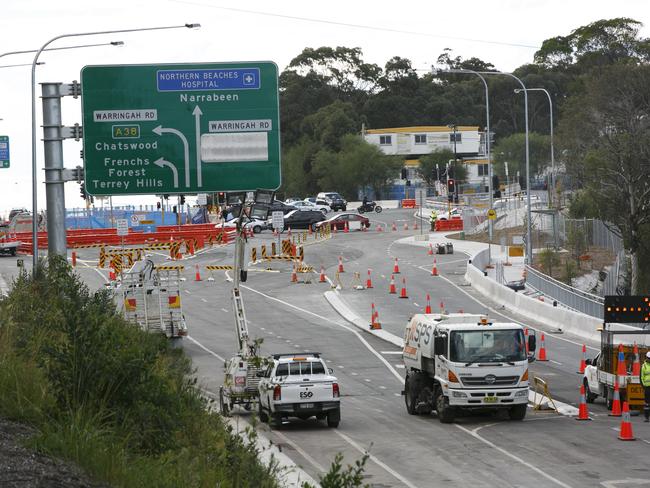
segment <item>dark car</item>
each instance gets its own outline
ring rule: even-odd
[[[349,213],[343,213],[328,219],[318,224],[318,227],[330,226],[330,228],[336,227],[337,230],[344,230],[347,222],[348,228],[350,230],[366,228],[370,228],[370,222],[368,218],[357,214]]]
[[[316,230],[318,223],[326,219],[324,215],[320,210],[297,210],[295,209],[284,216],[284,227],[285,231],[289,229],[307,229],[311,227],[312,230]]]
[[[330,205],[329,203],[330,208],[334,211],[346,211],[347,207],[347,202],[341,198],[332,198]]]
[[[296,207],[287,204],[283,202],[278,200],[274,200],[272,204],[270,205],[269,214],[270,217],[272,211],[282,211],[285,215],[290,212],[296,209]]]

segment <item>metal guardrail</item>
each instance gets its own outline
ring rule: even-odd
[[[527,265],[525,267],[527,275],[526,280],[527,287],[528,286],[572,309],[597,318],[603,318],[603,310],[604,298],[591,294],[570,286],[546,275]]]

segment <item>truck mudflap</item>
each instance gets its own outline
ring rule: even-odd
[[[505,390],[501,389],[497,390],[493,389],[459,390],[448,388],[448,395],[450,406],[454,406],[470,408],[504,408],[518,404],[524,404],[528,403],[528,397],[529,387],[524,388],[510,389]]]

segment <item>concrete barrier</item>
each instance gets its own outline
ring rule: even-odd
[[[554,307],[551,303],[542,301],[511,289],[484,275],[484,271],[475,267],[487,262],[487,250],[483,250],[472,256],[472,264],[468,265],[465,278],[471,284],[473,289],[493,300],[506,309],[554,329],[560,329],[564,332],[595,342],[600,342],[600,329],[604,325],[600,319],[578,312],[561,307]],[[650,337],[645,335],[623,337],[615,342],[627,342],[636,340],[638,344],[650,345]],[[633,330],[636,328],[622,324],[615,324],[613,328],[621,330]]]

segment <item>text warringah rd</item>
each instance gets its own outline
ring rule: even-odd
[[[87,191],[93,195],[159,194],[197,193],[275,188],[281,184],[280,172],[279,122],[277,88],[277,65],[269,62],[252,63],[219,63],[207,65],[180,65],[88,66],[82,70],[82,87],[85,178]]]

